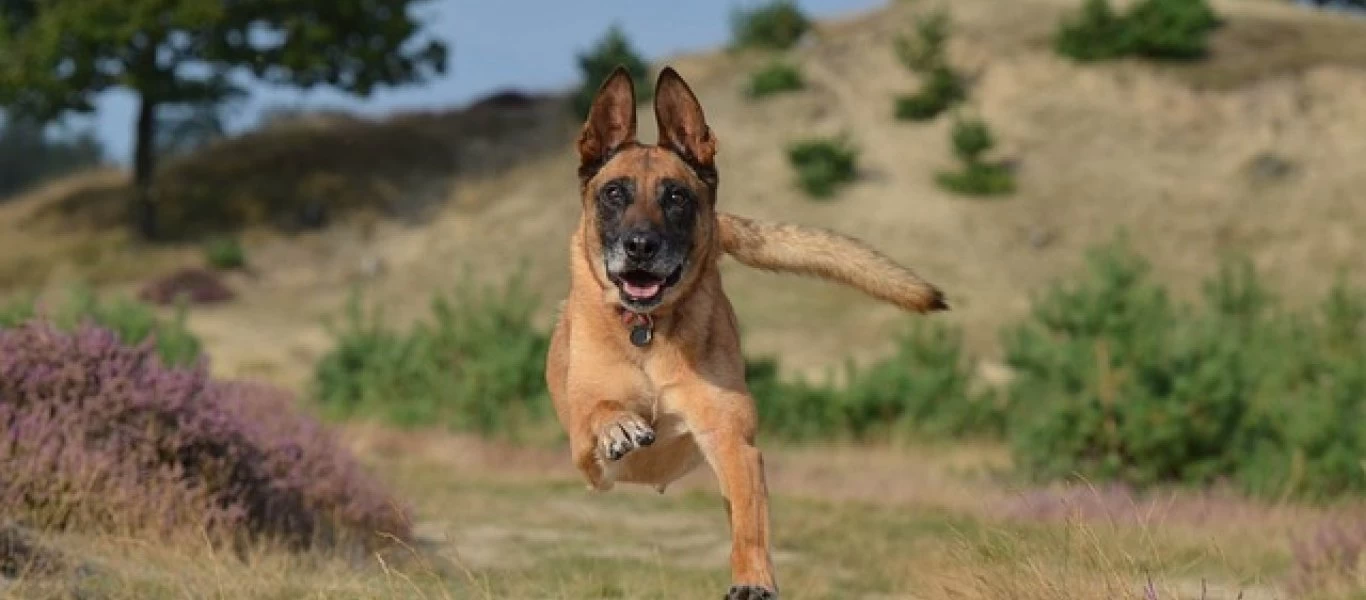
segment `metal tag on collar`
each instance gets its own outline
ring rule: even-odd
[[[636,323],[632,326],[629,339],[634,346],[643,348],[651,342],[653,335],[653,320],[648,314],[638,314]]]

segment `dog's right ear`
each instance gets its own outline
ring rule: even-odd
[[[617,66],[598,90],[578,140],[578,149],[580,157],[580,177],[584,182],[594,174],[610,156],[624,145],[635,141],[637,124],[634,86],[630,74],[623,66]]]

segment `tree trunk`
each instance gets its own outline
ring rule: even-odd
[[[140,99],[140,107],[136,125],[135,136],[134,177],[135,191],[131,215],[138,233],[145,239],[151,240],[157,236],[156,210],[151,197],[151,187],[156,165],[155,142],[157,123],[157,101],[144,94]]]

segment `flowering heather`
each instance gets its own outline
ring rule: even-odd
[[[189,267],[181,269],[152,281],[139,291],[138,298],[143,301],[160,305],[169,305],[175,303],[182,296],[191,304],[209,304],[227,302],[236,296],[221,280],[215,273],[206,269]]]
[[[1344,586],[1358,591],[1366,582],[1366,517],[1338,519],[1321,525],[1312,535],[1294,540],[1293,547],[1295,566],[1295,578],[1293,583],[1299,590],[1332,589],[1336,586]]]
[[[169,532],[188,527],[236,537],[262,537],[304,544],[353,536],[366,540],[382,534],[408,537],[406,516],[382,488],[366,477],[354,461],[320,425],[290,410],[288,394],[262,385],[209,380],[204,361],[183,369],[163,366],[150,339],[136,346],[124,345],[112,331],[86,325],[67,333],[37,320],[9,329],[0,329],[0,474],[0,512],[38,527]]]

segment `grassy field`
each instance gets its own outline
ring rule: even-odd
[[[958,446],[781,448],[768,451],[777,565],[785,598],[1051,599],[1060,598],[1264,599],[1292,597],[1292,540],[1357,507],[1309,509],[1171,491],[1141,500],[1111,491],[1082,488],[1042,490],[1015,486],[992,475],[1005,465],[1002,451],[988,446]],[[240,559],[191,540],[168,546],[124,538],[57,538],[54,544],[82,557],[87,574],[57,591],[22,579],[5,589],[10,598],[61,597],[75,587],[99,598],[720,598],[728,582],[728,542],[724,514],[708,472],[697,472],[663,495],[626,486],[605,494],[588,492],[557,449],[508,446],[432,432],[404,433],[377,427],[351,427],[346,434],[354,449],[416,506],[417,543],[376,557],[297,555],[256,548]]]

